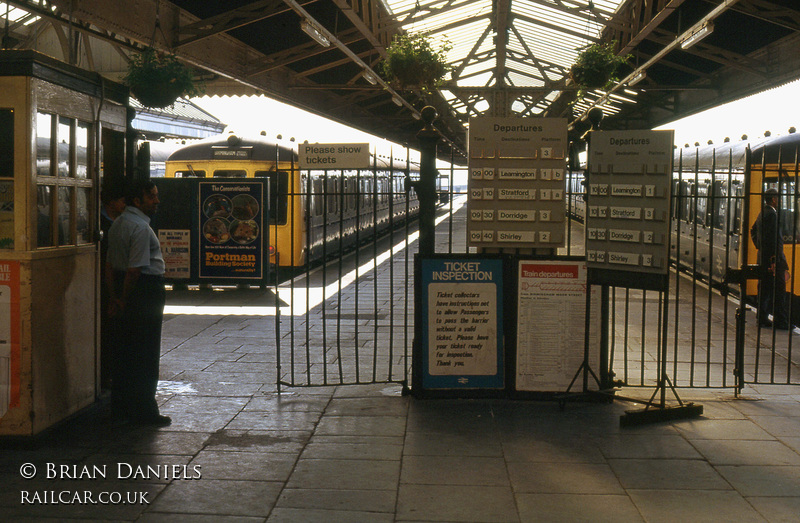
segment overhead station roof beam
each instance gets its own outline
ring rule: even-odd
[[[777,5],[773,2],[766,0],[749,0],[745,2],[741,2],[732,8],[732,10],[792,31],[800,32],[800,10],[782,5]]]
[[[257,22],[290,11],[289,7],[277,0],[260,0],[215,16],[182,26],[178,30],[178,41],[173,44],[176,48],[225,32]],[[305,0],[304,4],[310,3],[315,0]],[[182,35],[190,35],[185,37]]]

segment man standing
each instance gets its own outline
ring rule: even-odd
[[[758,320],[761,327],[769,327],[773,325],[778,329],[788,329],[790,325],[787,308],[786,285],[789,267],[785,256],[783,239],[779,226],[778,208],[779,204],[779,193],[777,189],[772,188],[765,190],[764,197],[765,203],[756,221],[751,229],[751,236],[758,250],[758,262],[760,271]],[[767,318],[769,314],[773,314],[773,323]]]
[[[113,379],[112,400],[114,407],[133,422],[163,426],[172,423],[169,417],[160,415],[155,397],[158,382],[161,334],[165,296],[163,277],[165,267],[158,239],[150,226],[150,217],[155,214],[159,203],[157,186],[150,180],[133,181],[126,192],[126,208],[110,227],[106,272],[106,282],[110,295],[109,313],[117,321]]]

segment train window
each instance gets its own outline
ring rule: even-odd
[[[698,225],[708,225],[707,215],[708,209],[708,187],[705,185],[696,186],[695,211],[695,220]]]
[[[325,191],[327,203],[326,213],[331,214],[339,213],[339,201],[337,188],[339,177],[337,176],[327,176],[327,185]]]
[[[795,182],[791,181],[787,178],[782,178],[779,183],[778,179],[774,177],[769,177],[764,180],[766,184],[763,189],[775,188],[779,190],[781,195],[780,200],[779,218],[781,234],[785,243],[800,243],[800,223],[796,223],[800,219],[800,215],[796,212],[797,208],[795,204]]]
[[[712,215],[712,227],[720,230],[724,230],[726,225],[726,220],[728,200],[727,195],[727,188],[724,181],[715,181],[712,185],[713,208],[711,209]]]
[[[37,176],[51,176],[52,156],[52,128],[53,116],[49,114],[37,113]]]
[[[312,215],[316,216],[320,216],[324,214],[323,203],[323,184],[321,179],[315,178],[317,179],[313,179],[312,186],[312,200],[311,198]]]
[[[269,216],[270,224],[283,225],[287,224],[287,208],[288,202],[289,180],[287,171],[256,171],[253,176],[262,178],[265,177],[269,178],[269,187],[270,201]]]
[[[691,191],[690,185],[684,181],[679,181],[679,191],[677,192],[676,205],[678,210],[677,215],[680,220],[684,220],[688,222],[691,220],[691,197],[690,199]]]
[[[197,177],[202,178],[206,177],[206,170],[196,170],[192,169],[190,170],[181,170],[175,171],[174,176],[176,178],[182,178]]]
[[[245,178],[247,174],[245,170],[223,169],[214,171],[213,177]]]

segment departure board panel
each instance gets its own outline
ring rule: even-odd
[[[564,245],[566,157],[568,148],[566,119],[557,118],[505,118],[482,117],[470,119],[469,141],[468,242],[469,247],[490,248],[555,248]]]
[[[666,276],[668,272],[670,221],[670,197],[672,169],[673,131],[597,131],[591,133],[586,184],[587,209],[585,225],[587,262],[593,282],[616,284],[616,279],[623,279],[627,287],[659,288],[665,279],[641,278],[630,278],[631,273]]]

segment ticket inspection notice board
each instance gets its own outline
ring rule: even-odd
[[[422,395],[429,391],[435,395],[460,390],[465,392],[453,394],[458,396],[502,392],[505,386],[504,311],[505,259],[498,257],[487,257],[471,255],[441,255],[428,258],[416,258],[416,281],[422,284],[415,288],[415,349],[413,357],[413,388],[415,394]]]

